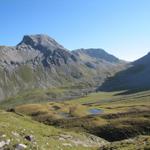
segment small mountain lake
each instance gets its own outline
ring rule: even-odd
[[[93,115],[95,115],[102,114],[104,111],[100,109],[94,108],[90,109],[89,108],[88,112]]]
[[[90,108],[92,109],[88,109],[87,112],[91,115],[97,115],[102,114],[105,112],[101,109],[95,108]],[[72,118],[74,118],[68,113],[64,112],[60,112],[59,115],[64,118],[69,118],[67,119]]]

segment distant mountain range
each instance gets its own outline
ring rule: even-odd
[[[20,92],[31,89],[38,88],[47,88],[52,87],[71,86],[76,85],[87,86],[99,86],[109,77],[113,76],[118,72],[128,67],[128,63],[119,59],[114,56],[109,54],[101,49],[81,49],[70,51],[65,48],[59,44],[53,39],[46,35],[39,34],[37,35],[28,35],[24,36],[22,41],[17,45],[13,47],[0,46],[0,98],[1,100]]]

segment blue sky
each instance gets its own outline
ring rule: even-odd
[[[65,47],[69,49],[86,48],[102,48],[111,53],[122,59],[129,60],[134,60],[144,55],[150,51],[150,0],[0,0],[0,45],[15,45],[21,41],[23,35],[28,34],[37,34],[42,33],[47,34],[55,39]]]

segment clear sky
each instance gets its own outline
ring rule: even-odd
[[[42,33],[47,34],[55,39],[65,47],[71,50],[79,48],[102,48],[111,53],[122,59],[129,60],[134,60],[146,54],[150,51],[150,0],[0,0],[0,45],[15,45],[21,41],[23,35],[28,34],[37,34]]]

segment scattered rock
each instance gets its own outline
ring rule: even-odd
[[[5,141],[1,141],[0,144],[0,149],[4,147],[5,145],[9,145],[10,143],[10,139],[9,139]]]
[[[15,112],[15,109],[13,108],[11,108],[6,111],[10,112]]]
[[[5,138],[6,136],[4,133],[1,137]]]
[[[18,144],[15,149],[16,150],[23,150],[27,148],[28,147],[24,144]]]
[[[12,135],[16,137],[19,137],[19,134],[16,132],[12,131]]]
[[[71,135],[67,134],[62,134],[59,136],[65,139],[72,139],[73,137]]]
[[[6,142],[5,141],[1,141],[0,144],[0,148],[3,148],[6,144]]]
[[[61,141],[65,141],[65,139],[61,137],[58,139]]]
[[[9,139],[8,140],[7,139],[5,143],[7,144],[5,145],[9,145],[11,140]]]
[[[72,144],[68,143],[64,143],[61,145],[66,146],[72,147]]]
[[[25,136],[25,139],[29,141],[33,141],[33,135],[29,135]]]

